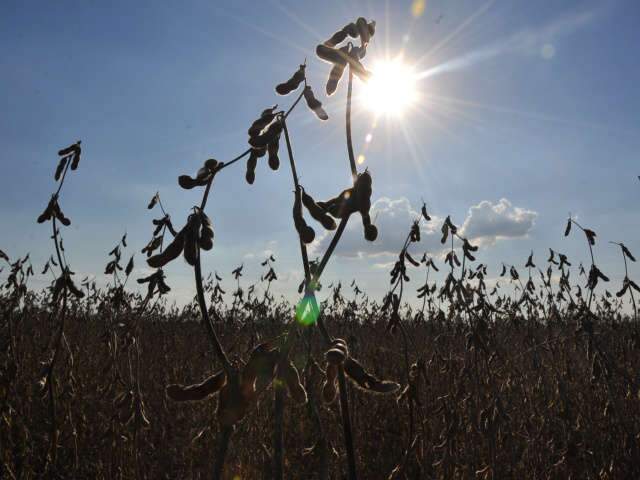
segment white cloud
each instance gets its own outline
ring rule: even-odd
[[[412,207],[408,199],[403,197],[393,200],[387,197],[382,197],[373,203],[370,211],[371,217],[378,229],[378,236],[375,242],[369,242],[364,239],[364,233],[362,224],[359,214],[355,214],[350,221],[336,250],[336,255],[352,258],[394,256],[398,254],[409,232],[413,221],[420,217],[420,212]],[[422,239],[421,248],[440,249],[438,233],[442,220],[434,216],[432,221],[427,224],[422,223]],[[310,254],[311,258],[318,256],[326,250],[334,232],[323,232],[310,247]]]
[[[266,245],[267,248],[256,252],[250,252],[246,253],[243,257],[245,259],[250,260],[258,258],[261,261],[273,255],[276,257],[278,256],[277,251],[277,240],[270,240]]]
[[[526,237],[533,227],[538,214],[534,211],[513,206],[507,199],[503,198],[495,204],[486,200],[470,208],[467,216],[461,228],[462,235],[484,244],[493,245],[498,239],[509,239]]]
[[[391,258],[398,254],[408,234],[413,221],[420,216],[419,209],[414,208],[407,198],[392,199],[383,197],[374,202],[371,209],[371,216],[378,229],[378,239],[374,242],[369,242],[364,239],[363,229],[358,213],[351,219],[336,250],[336,255],[346,258],[378,258],[375,267],[382,268],[388,265]],[[461,234],[478,243],[490,246],[500,239],[509,239],[525,237],[532,229],[537,212],[514,206],[505,198],[495,203],[485,200],[471,207],[460,229]],[[445,249],[440,242],[443,217],[431,213],[432,219],[429,223],[422,222],[421,232],[422,236],[421,242],[414,247],[416,253],[426,251],[435,256]],[[310,247],[310,258],[320,256],[327,248],[333,236],[333,232],[323,232]],[[321,228],[314,226],[317,232]]]

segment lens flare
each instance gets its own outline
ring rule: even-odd
[[[310,326],[315,324],[318,318],[320,311],[314,294],[305,294],[305,296],[301,299],[296,308],[296,319],[302,326]]]

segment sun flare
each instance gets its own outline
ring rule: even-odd
[[[400,58],[376,62],[372,69],[372,76],[363,88],[362,101],[365,107],[377,114],[383,114],[399,116],[406,112],[408,108],[416,102],[419,97],[416,84],[417,79],[415,73],[411,67],[403,62]]]

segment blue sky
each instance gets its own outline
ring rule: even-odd
[[[387,287],[389,263],[400,248],[414,212],[424,200],[438,219],[448,215],[482,246],[478,261],[488,263],[494,277],[503,261],[522,266],[532,249],[541,265],[550,246],[578,261],[587,259],[586,243],[580,236],[561,236],[569,212],[598,233],[596,260],[617,286],[623,274],[619,252],[605,241],[622,241],[639,256],[638,222],[640,127],[640,69],[635,51],[639,38],[640,3],[629,1],[506,2],[427,0],[423,15],[411,17],[411,1],[354,1],[345,2],[286,1],[242,2],[2,2],[0,14],[0,139],[2,145],[0,187],[1,248],[13,258],[29,251],[39,269],[52,251],[47,227],[34,222],[52,192],[57,149],[82,138],[84,159],[63,190],[61,206],[74,223],[63,232],[69,261],[79,275],[92,274],[102,283],[107,254],[126,230],[130,246],[125,255],[136,252],[136,276],[147,271],[140,250],[151,237],[153,213],[145,209],[149,198],[158,190],[176,225],[181,225],[201,192],[180,190],[176,180],[179,174],[193,174],[205,158],[229,159],[246,149],[246,129],[262,109],[275,103],[290,105],[291,97],[277,98],[273,88],[307,59],[309,80],[321,100],[329,67],[314,57],[315,45],[360,15],[377,21],[377,31],[364,64],[404,51],[404,60],[425,75],[418,85],[422,100],[401,118],[380,118],[373,129],[374,116],[355,100],[354,137],[357,153],[362,153],[366,135],[372,133],[364,164],[372,171],[379,240],[367,246],[355,218],[328,269],[324,281],[356,279],[368,293],[379,297]],[[216,230],[215,248],[205,256],[204,269],[222,273],[231,287],[230,270],[244,262],[247,281],[256,279],[267,251],[276,253],[277,292],[292,297],[302,273],[291,216],[291,177],[285,163],[275,174],[261,163],[254,186],[246,185],[242,163],[218,177],[207,210]],[[349,180],[344,134],[344,84],[326,105],[330,120],[321,124],[303,105],[290,116],[290,129],[302,184],[318,199],[335,195]],[[167,269],[173,299],[181,303],[193,296],[192,270],[181,260]],[[437,224],[425,227],[425,239],[416,250],[438,254]],[[32,285],[45,285],[49,277],[38,276]],[[321,238],[316,253],[327,241]]]

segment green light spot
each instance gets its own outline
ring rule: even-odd
[[[319,315],[319,308],[314,294],[310,294],[304,296],[298,304],[296,308],[296,319],[301,325],[310,326],[315,324]]]

